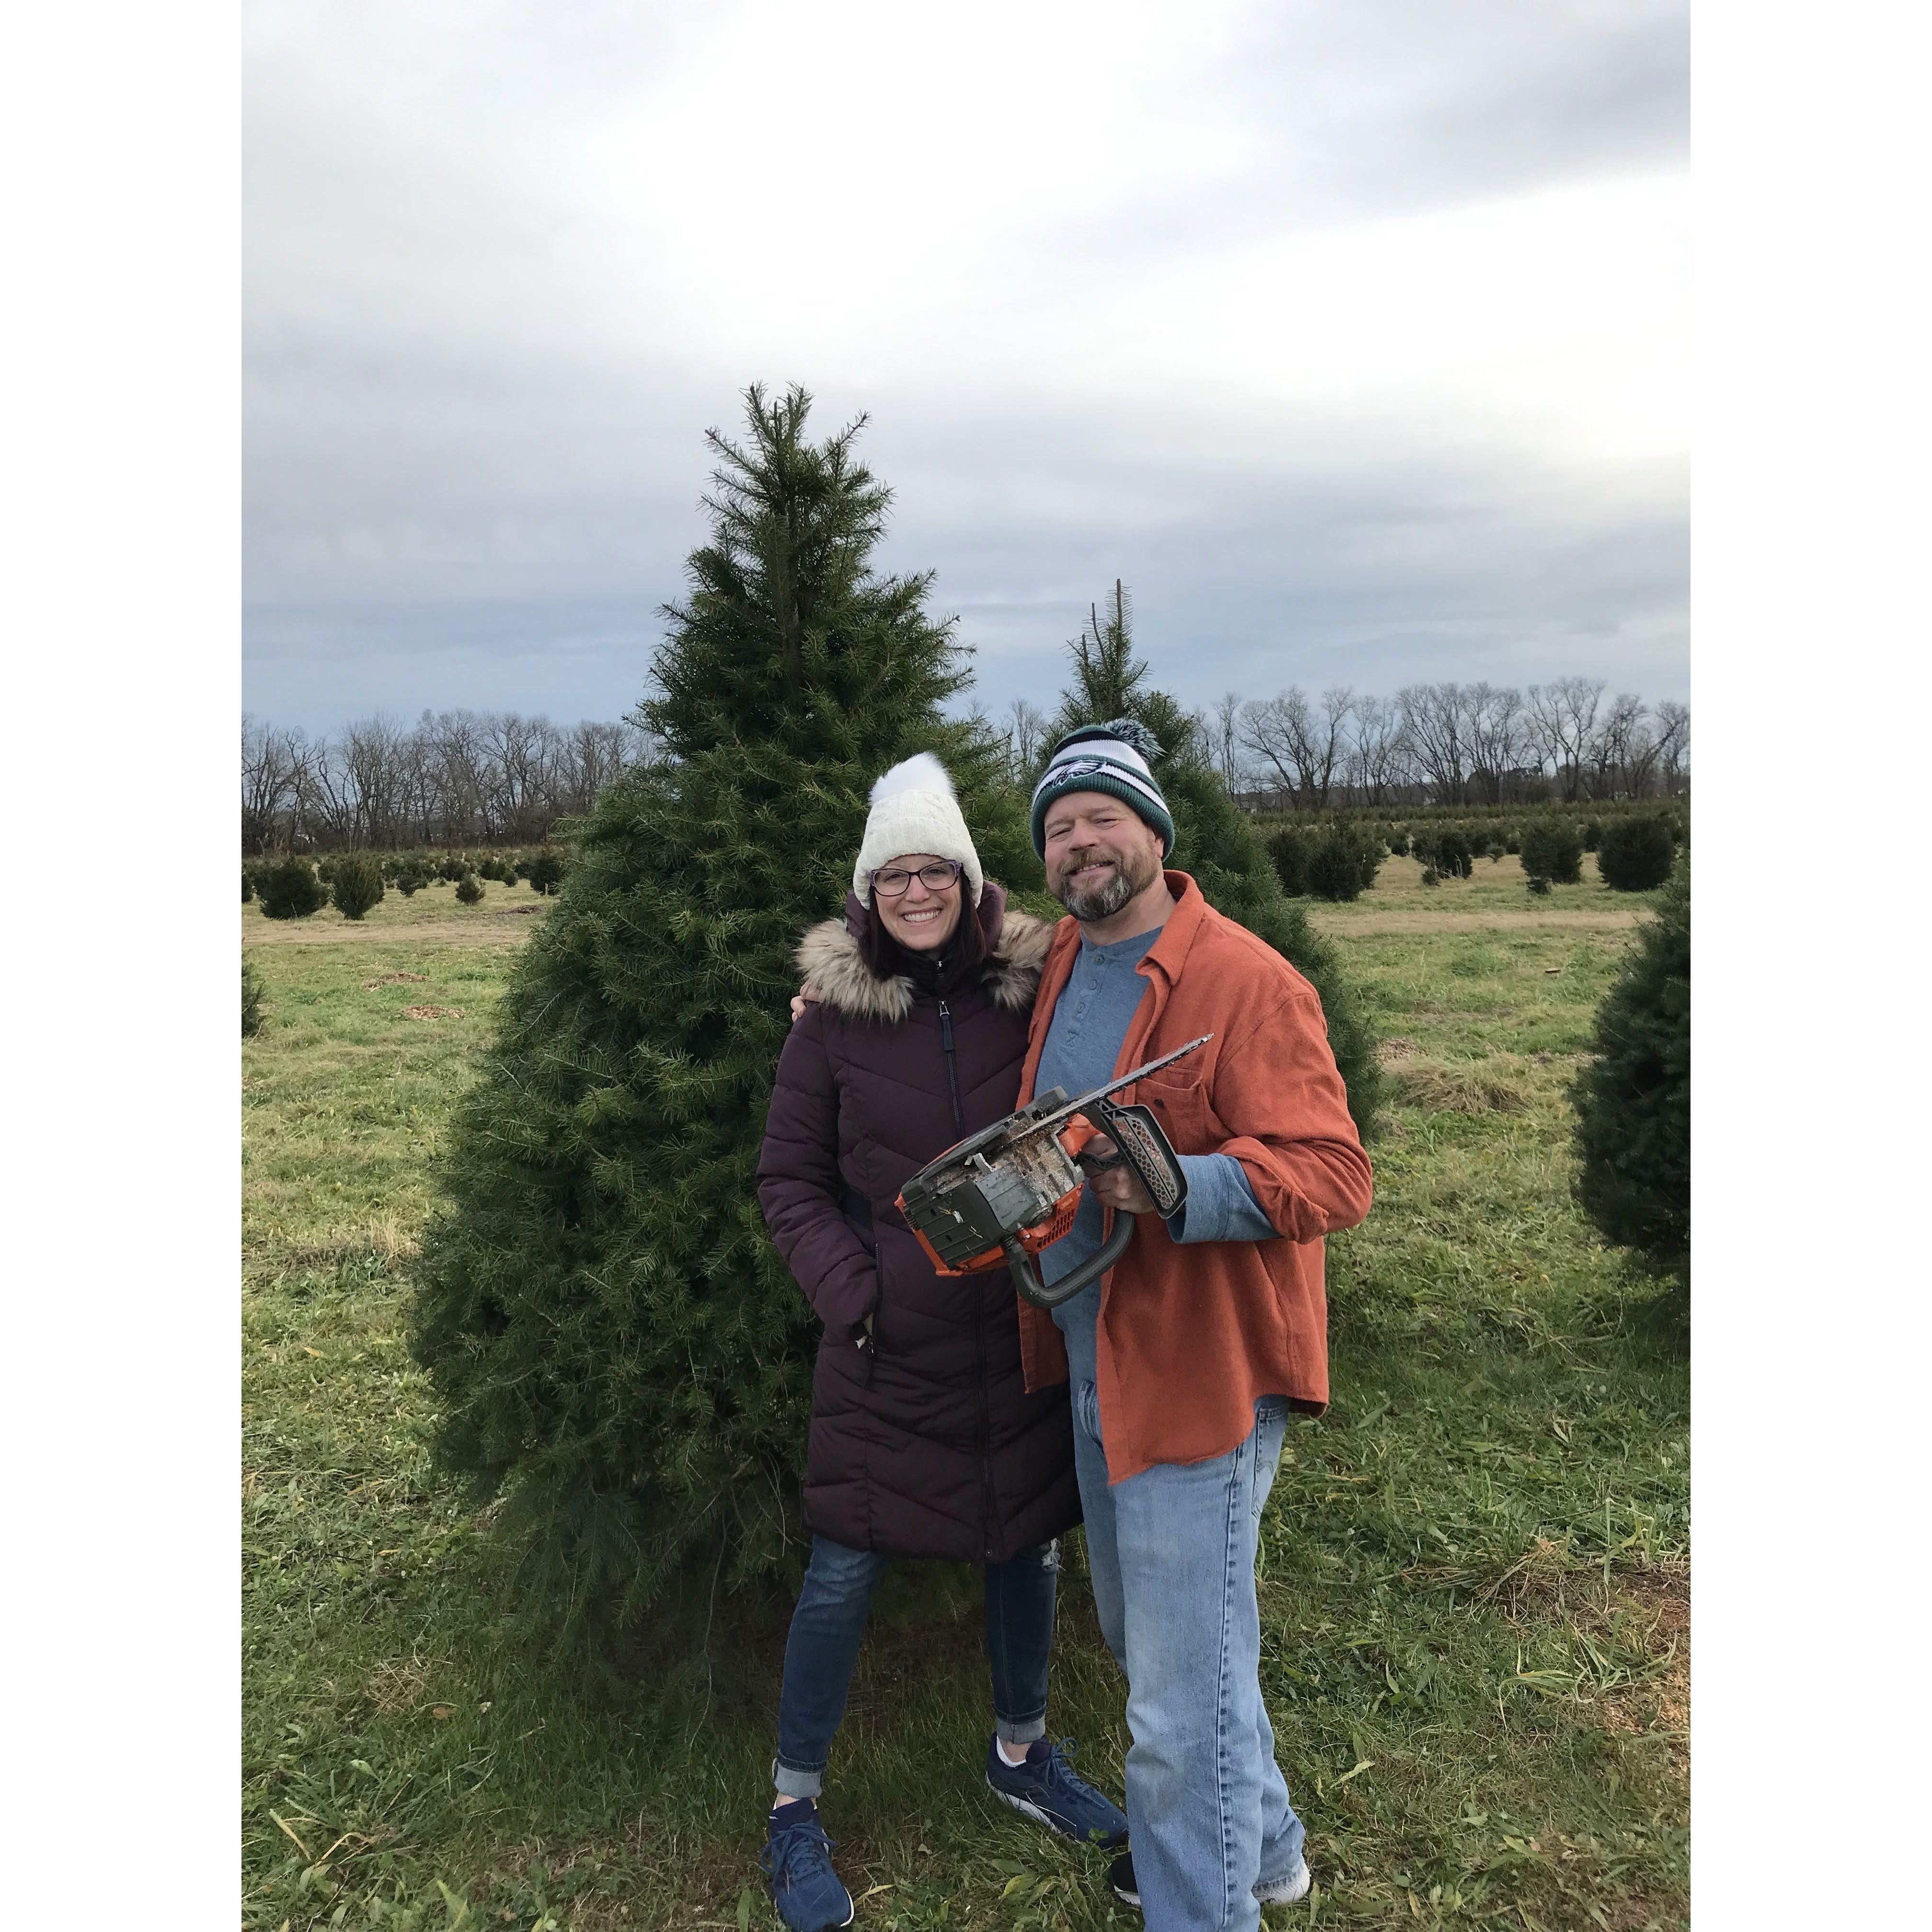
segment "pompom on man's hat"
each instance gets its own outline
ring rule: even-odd
[[[854,873],[853,892],[868,908],[872,904],[871,874],[897,858],[914,854],[929,854],[961,862],[970,903],[978,904],[984,880],[978,856],[960,810],[951,778],[938,758],[922,752],[891,767],[874,782],[870,794],[871,808]]]
[[[1031,838],[1037,854],[1045,858],[1045,821],[1048,808],[1057,798],[1071,792],[1090,790],[1113,796],[1127,805],[1164,839],[1166,862],[1172,862],[1176,832],[1170,811],[1152,772],[1150,761],[1161,754],[1161,745],[1147,727],[1132,718],[1120,718],[1073,730],[1059,740],[1049,754],[1048,765],[1033,794],[1030,818]]]

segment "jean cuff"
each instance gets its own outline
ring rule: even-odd
[[[998,1738],[1010,1745],[1028,1744],[1046,1736],[1044,1717],[1042,1714],[1029,1720],[1014,1720],[1000,1718],[997,1720],[996,1730]]]
[[[788,1800],[805,1798],[817,1800],[823,1793],[824,1767],[810,1771],[787,1766],[780,1760],[774,1758],[772,1770],[772,1783],[778,1794]]]

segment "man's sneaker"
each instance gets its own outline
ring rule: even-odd
[[[1261,1904],[1292,1904],[1308,1894],[1312,1880],[1304,1859],[1293,1872],[1281,1878],[1258,1882],[1253,1888],[1253,1894]],[[1112,1862],[1108,1872],[1109,1882],[1118,1898],[1138,1907],[1141,1904],[1130,1852],[1124,1853]]]
[[[1008,1765],[999,1751],[997,1738],[988,1747],[986,1780],[997,1796],[1018,1810],[1067,1838],[1110,1850],[1125,1841],[1129,1828],[1126,1815],[1106,1796],[1076,1775],[1067,1762],[1077,1748],[1070,1738],[1054,1745],[1042,1738],[1030,1744],[1025,1760],[1018,1766]]]
[[[1304,1858],[1298,1858],[1297,1866],[1288,1874],[1276,1879],[1261,1881],[1254,1887],[1254,1896],[1262,1904],[1293,1904],[1307,1895],[1312,1886],[1312,1876]]]
[[[829,1856],[832,1846],[819,1821],[814,1802],[802,1798],[778,1807],[770,1816],[767,1841],[760,1855],[760,1866],[770,1880],[772,1898],[787,1927],[794,1932],[824,1932],[851,1924],[855,1913],[852,1898],[832,1869]]]

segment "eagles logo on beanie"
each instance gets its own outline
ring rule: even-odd
[[[1044,824],[1048,808],[1056,799],[1070,792],[1090,790],[1111,795],[1126,803],[1161,836],[1165,842],[1165,862],[1172,863],[1176,830],[1167,803],[1151,772],[1150,760],[1161,755],[1161,746],[1150,730],[1136,719],[1122,718],[1076,730],[1058,741],[1033,794],[1030,819],[1032,842],[1042,859],[1045,854]]]
[[[984,882],[979,857],[963,818],[950,775],[938,757],[922,752],[890,768],[874,782],[870,794],[870,810],[853,876],[853,891],[862,904],[872,904],[871,874],[893,859],[914,854],[929,854],[961,862],[970,903],[978,904]]]

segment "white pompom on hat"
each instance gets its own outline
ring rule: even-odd
[[[971,904],[979,904],[983,883],[980,860],[958,806],[950,776],[940,761],[932,753],[921,752],[890,768],[874,782],[870,794],[870,811],[854,873],[853,890],[862,904],[871,906],[871,874],[895,859],[915,854],[926,854],[960,862]]]

